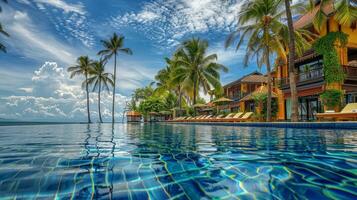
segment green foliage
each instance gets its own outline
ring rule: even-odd
[[[206,104],[206,102],[204,98],[200,97],[198,97],[196,101],[197,104]]]
[[[268,95],[263,93],[261,94],[257,94],[253,96],[253,98],[255,102],[256,106],[262,105],[262,109],[261,113],[257,113],[257,116],[262,116],[265,120],[267,116],[267,100]],[[278,102],[276,98],[273,98],[272,101],[271,109],[272,111],[272,117],[276,117],[278,112]]]
[[[153,89],[151,84],[150,84],[147,86],[142,88],[138,88],[134,91],[133,96],[134,100],[137,101],[144,100],[150,97],[154,94],[154,89]]]
[[[0,35],[1,33],[4,37],[5,36],[9,37],[9,35],[3,28],[2,24],[0,22]],[[4,53],[8,52],[6,50],[5,44],[4,46],[1,42],[0,45],[0,51],[4,52]],[[2,2],[7,3],[7,0],[2,0]],[[2,8],[0,5],[0,13],[2,12]]]
[[[327,34],[327,35],[320,38],[313,44],[313,47],[317,53],[323,56],[323,62],[325,81],[330,84],[333,83],[340,83],[344,81],[345,77],[345,75],[340,63],[340,62],[336,48],[335,48],[337,43],[341,46],[339,47],[345,47],[348,41],[348,35],[342,32],[331,32]]]
[[[158,112],[166,110],[167,108],[163,100],[159,98],[155,97],[151,97],[141,102],[139,106],[139,112],[140,112],[146,116],[148,113],[153,112]]]
[[[265,93],[261,93],[253,95],[253,98],[256,104],[262,103],[263,101],[267,99],[267,94]]]
[[[325,105],[330,109],[341,105],[341,101],[343,94],[344,93],[340,90],[334,89],[328,89],[330,90],[325,90],[320,96],[321,99],[324,105]]]
[[[176,63],[177,66],[174,71],[173,78],[174,83],[182,82],[182,87],[186,89],[189,88],[188,90],[190,94],[186,96],[194,97],[192,99],[193,104],[197,104],[197,96],[200,88],[206,93],[212,89],[221,87],[220,76],[220,71],[228,72],[228,68],[221,64],[217,63],[217,54],[212,54],[208,55],[208,41],[194,38],[183,42],[182,47],[177,50],[176,54],[177,58]]]
[[[132,111],[139,111],[137,104],[134,98],[131,98],[131,101],[130,101],[128,109]]]
[[[173,93],[168,93],[164,99],[164,101],[165,107],[169,110],[170,110],[176,107],[176,104],[178,100],[178,97]]]
[[[195,112],[195,109],[192,107],[187,107],[186,111],[187,113],[187,115],[192,116],[194,116]]]

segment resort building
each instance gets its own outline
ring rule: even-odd
[[[127,111],[126,118],[127,116],[127,121],[128,123],[133,122],[141,122],[142,118],[142,117],[141,113],[133,111],[129,111],[128,113]]]
[[[234,101],[227,105],[227,109],[231,111],[231,112],[244,111],[255,111],[255,102],[252,100],[242,101],[244,97],[248,96],[259,88],[267,83],[267,77],[264,75],[258,72],[254,72],[252,73],[247,75],[224,86],[224,92],[226,97]]]
[[[295,65],[297,73],[297,86],[299,106],[299,117],[301,121],[308,121],[316,119],[316,113],[324,112],[324,108],[319,97],[320,95],[327,87],[324,76],[322,60],[322,56],[318,55],[312,49],[307,51],[300,57],[295,60]],[[348,42],[346,47],[337,49],[342,66],[346,75],[344,83],[334,87],[341,89],[345,93],[344,103],[350,103],[357,102],[357,31],[356,27],[340,26],[334,18],[334,9],[333,4],[329,5],[325,6],[324,10],[325,14],[329,17],[327,22],[319,33],[315,31],[312,25],[314,14],[317,10],[304,15],[294,23],[294,28],[299,29],[304,28],[314,32],[323,36],[330,32],[340,31],[348,34]],[[276,90],[278,94],[279,107],[278,120],[289,120],[291,115],[291,109],[290,88],[288,76],[288,66],[282,62],[282,64],[276,68],[275,76]],[[318,5],[315,9],[319,9]]]

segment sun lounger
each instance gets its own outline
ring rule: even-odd
[[[253,112],[248,112],[246,113],[242,116],[242,117],[238,119],[239,122],[244,121],[249,121],[254,114]]]
[[[324,113],[320,113],[316,114],[316,118],[317,116],[318,120],[327,119],[335,121],[357,121],[357,103],[349,103],[351,104],[347,104],[341,112],[337,112],[333,113],[329,112]]]
[[[187,122],[193,119],[193,117],[188,117],[182,120],[179,121],[181,122]]]
[[[195,122],[204,122],[208,119],[212,118],[212,115],[207,115],[199,119],[195,120]]]
[[[212,117],[204,120],[204,122],[213,122],[217,120],[221,119],[225,116],[222,114],[221,115],[215,116]]]
[[[236,121],[240,119],[240,117],[242,117],[244,113],[242,112],[240,112],[235,114],[231,117],[230,117],[226,118],[228,117],[218,120],[220,122],[232,122]]]
[[[217,122],[222,121],[224,120],[233,118],[236,114],[235,113],[231,113],[226,116],[224,118],[223,116],[219,116],[210,120],[213,122]]]
[[[196,118],[191,120],[193,122],[197,122],[207,117],[207,115],[202,115]]]

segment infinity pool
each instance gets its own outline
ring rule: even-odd
[[[338,130],[289,129],[232,127],[226,126],[175,125],[152,125],[116,124],[113,128],[110,124],[94,125],[60,125],[8,126],[0,127],[0,199],[7,199],[152,199],[279,199],[357,199],[357,131]]]

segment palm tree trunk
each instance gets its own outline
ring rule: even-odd
[[[270,122],[272,119],[271,113],[272,107],[271,109],[272,103],[272,85],[271,70],[270,61],[269,54],[270,56],[269,48],[270,47],[266,46],[266,60],[267,76],[268,80],[267,82],[268,86],[267,87],[268,91],[267,104],[267,122]]]
[[[178,88],[179,90],[179,108],[181,112],[182,106],[182,94],[181,87],[180,84]]]
[[[194,84],[193,93],[194,91],[193,98],[193,105],[197,104],[196,103],[196,100],[197,96],[196,98],[197,88],[197,84],[195,80]]]
[[[98,111],[100,123],[103,123],[101,115],[101,80],[99,80],[99,84],[98,97]]]
[[[113,91],[113,95],[112,110],[112,123],[115,123],[114,115],[115,113],[115,101],[116,85],[116,71],[117,59],[117,55],[115,52],[114,59],[114,73],[113,80],[114,78]]]
[[[295,48],[295,39],[293,23],[292,15],[290,7],[290,0],[285,0],[286,13],[287,17],[289,34],[289,61],[288,61],[290,89],[291,91],[291,103],[292,107],[291,114],[291,121],[296,122],[298,121],[298,100],[296,83],[295,70],[295,53],[296,55]]]
[[[88,82],[88,72],[85,73],[86,85],[86,90],[87,104],[87,113],[88,123],[91,123],[90,115],[89,104],[89,97]]]

